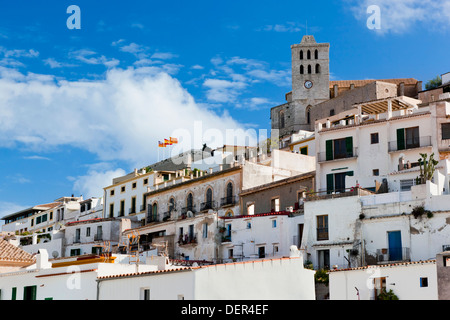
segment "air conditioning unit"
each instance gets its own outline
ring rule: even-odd
[[[288,206],[290,207],[286,207],[286,211],[289,212],[293,212],[293,206]]]
[[[450,245],[443,245],[443,249],[441,250],[446,251],[450,251]]]

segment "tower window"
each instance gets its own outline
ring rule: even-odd
[[[300,67],[300,74],[304,74],[304,67],[302,64]]]
[[[316,48],[315,53],[315,59],[318,59],[318,51]]]
[[[284,111],[280,111],[279,115],[279,119],[280,129],[285,127],[285,120]]]
[[[311,59],[311,53],[309,49],[307,52],[307,59]]]
[[[320,73],[320,65],[318,64],[316,64],[315,69],[315,73],[318,74]]]
[[[307,124],[310,124],[311,120],[310,113],[311,106],[308,106],[306,112]]]
[[[308,74],[311,74],[312,72],[312,70],[311,65],[308,65]]]
[[[303,50],[301,50],[300,53],[300,60],[303,60],[304,59],[303,54]]]

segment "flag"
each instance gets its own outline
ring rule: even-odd
[[[167,145],[172,145],[172,141],[171,143],[168,139],[164,139],[164,144]]]
[[[165,147],[166,145],[160,141],[158,141],[159,148],[160,147]]]
[[[171,143],[177,144],[178,143],[178,139],[176,138],[174,138],[170,137],[169,139]]]

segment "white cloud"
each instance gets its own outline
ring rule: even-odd
[[[69,54],[69,57],[80,61],[89,64],[95,65],[102,64],[109,68],[111,68],[115,67],[120,63],[119,60],[115,59],[116,58],[109,59],[102,55],[103,56],[94,56],[98,54],[97,53],[93,51],[86,49],[79,49],[81,50],[74,51]]]
[[[112,184],[112,179],[127,174],[122,168],[114,169],[110,168],[110,165],[102,163],[91,167],[88,171],[86,175],[73,178],[72,177],[68,180],[73,181],[74,179],[73,190],[77,193],[82,194],[84,198],[97,197],[103,197],[103,188]]]
[[[284,24],[279,24],[267,25],[261,28],[258,28],[257,31],[264,31],[285,32],[299,32],[305,28],[303,25],[295,22],[287,22]]]
[[[19,142],[25,144],[26,150],[36,152],[60,146],[68,145],[86,150],[98,156],[100,161],[123,160],[136,167],[147,165],[157,160],[158,150],[157,142],[172,135],[176,129],[193,134],[195,121],[201,121],[205,130],[209,128],[221,130],[241,128],[243,126],[226,114],[221,115],[196,103],[191,95],[172,77],[160,67],[150,67],[121,69],[113,68],[108,70],[103,79],[90,81],[75,81],[59,80],[37,75],[25,74],[13,69],[0,67],[0,147],[13,147]],[[189,141],[189,147],[201,147],[201,136],[183,143],[185,146]]]
[[[443,0],[439,1],[431,0],[398,0],[394,1],[386,0],[366,0],[362,1],[348,0],[351,10],[357,19],[365,22],[372,14],[367,12],[368,6],[377,5],[380,9],[381,29],[372,29],[381,34],[389,32],[396,33],[403,33],[409,31],[415,24],[422,23],[433,30],[446,29],[450,27],[450,0]]]
[[[31,160],[46,160],[50,161],[51,160],[50,158],[36,155],[32,155],[34,156],[27,156],[23,157],[24,159]]]
[[[53,58],[48,58],[43,60],[44,64],[48,65],[53,69],[57,68],[70,67],[74,67],[75,65],[67,63],[59,62],[57,61]]]
[[[207,94],[208,99],[214,102],[220,102],[224,103],[229,102],[235,102],[237,97],[241,92],[247,85],[246,83],[239,81],[232,81],[220,79],[206,79],[202,85],[208,89]]]

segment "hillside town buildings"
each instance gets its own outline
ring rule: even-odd
[[[442,86],[422,91],[422,82],[413,78],[330,81],[329,56],[330,44],[316,42],[313,36],[306,35],[299,44],[292,45],[292,91],[285,95],[286,103],[270,109],[271,129],[279,139],[266,154],[256,147],[227,145],[214,149],[190,150],[115,178],[103,190],[102,198],[64,197],[5,216],[0,237],[0,299],[146,299],[288,299],[377,300],[389,294],[403,300],[448,300],[450,296],[450,157],[450,73],[442,74]],[[319,292],[317,276],[320,272],[329,278],[324,294]],[[204,160],[218,154],[221,162],[205,166]]]

